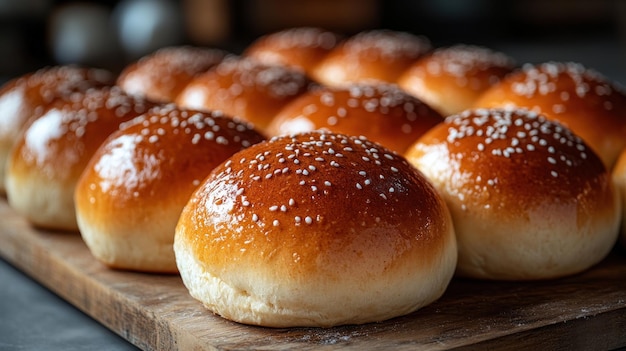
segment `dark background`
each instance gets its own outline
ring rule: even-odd
[[[415,0],[233,0],[135,0],[79,1],[26,0],[0,0],[0,79],[5,80],[46,65],[76,63],[106,68],[117,71],[133,60],[162,46],[184,44],[218,47],[237,53],[259,35],[294,26],[320,26],[348,35],[367,29],[385,28],[405,31],[428,36],[435,46],[463,43],[482,45],[510,54],[520,62],[563,61],[577,61],[597,70],[620,83],[626,82],[626,1],[620,0]]]

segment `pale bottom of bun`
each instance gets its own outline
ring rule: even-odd
[[[413,265],[408,261],[406,267],[397,271],[391,276],[382,276],[361,282],[357,285],[351,276],[342,281],[325,280],[319,277],[301,277],[294,279],[286,276],[274,277],[260,271],[256,271],[257,267],[240,266],[235,273],[227,272],[228,280],[214,274],[195,256],[189,243],[179,240],[177,235],[174,245],[178,267],[181,277],[191,296],[203,303],[206,308],[220,316],[239,323],[270,327],[328,327],[351,324],[361,324],[381,321],[408,314],[439,299],[447,288],[454,272],[457,254],[455,240],[450,240],[439,256],[439,261],[428,264],[417,263]],[[241,286],[252,287],[247,289]]]
[[[6,190],[9,205],[17,212],[36,226],[47,229],[75,231],[78,229],[75,216],[73,196],[73,185],[69,185],[51,182],[50,180],[41,178],[36,176],[25,176],[15,175],[8,172],[6,175]]]
[[[81,209],[77,209],[77,216],[78,225],[83,239],[93,256],[101,262],[111,268],[156,273],[178,273],[173,248],[174,230],[177,218],[170,218],[171,214],[163,213],[158,219],[147,214],[141,221],[135,220],[132,211],[117,211],[113,217],[100,216],[97,220],[82,213]]]
[[[542,280],[564,277],[582,272],[603,260],[613,248],[618,238],[621,208],[617,202],[613,211],[606,211],[602,214],[592,214],[585,220],[576,217],[575,212],[570,216],[554,215],[547,211],[536,214],[537,218],[521,218],[497,225],[491,220],[475,214],[471,215],[458,208],[451,208],[458,236],[459,256],[457,275],[465,277],[496,280]]]

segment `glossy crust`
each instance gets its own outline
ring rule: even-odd
[[[120,269],[169,273],[177,272],[173,249],[174,230],[182,209],[191,194],[212,169],[236,152],[265,139],[248,125],[217,113],[207,113],[181,109],[169,105],[164,107],[157,107],[125,124],[108,138],[94,154],[78,182],[75,195],[78,226],[83,238],[93,255],[108,266]]]
[[[535,65],[527,64],[485,92],[475,103],[475,107],[499,107],[512,106],[525,107],[542,114],[565,125],[582,138],[600,157],[608,168],[612,168],[620,153],[626,146],[626,95],[622,89],[594,70],[586,68],[580,64],[571,62],[548,62]]]
[[[303,72],[282,66],[264,64],[250,58],[230,57],[208,71],[194,78],[177,97],[176,104],[186,108],[204,110],[219,110],[230,116],[237,116],[251,123],[260,131],[264,131],[277,112],[290,101],[307,90],[311,82]]]
[[[114,75],[110,72],[102,69],[74,66],[50,66],[16,78],[4,84],[0,89],[0,194],[5,193],[5,181],[6,163],[11,149],[27,120],[37,115],[41,114],[46,105],[56,98],[77,91],[83,91],[89,88],[113,85],[115,81]]]
[[[611,181],[609,173],[595,153],[580,139],[563,126],[527,110],[475,109],[452,116],[419,139],[406,154],[407,159],[427,176],[445,198],[452,215],[459,244],[458,273],[463,276],[487,279],[512,280],[550,279],[578,273],[596,264],[608,254],[617,239],[621,213],[619,197]]]
[[[74,202],[74,189],[81,173],[92,155],[109,134],[118,129],[119,125],[147,111],[153,104],[141,99],[124,94],[117,86],[97,89],[91,89],[84,92],[76,92],[52,102],[41,116],[28,123],[24,132],[16,142],[8,160],[6,180],[8,202],[17,212],[38,226],[52,229],[77,230]]]
[[[274,119],[268,128],[268,134],[274,136],[316,130],[326,130],[356,136],[364,136],[397,152],[403,152],[420,136],[434,126],[443,121],[443,117],[427,105],[392,84],[378,83],[376,84],[356,84],[340,88],[322,87],[313,90],[299,97],[282,109]]]
[[[267,64],[276,65],[283,65],[302,70],[309,76],[313,69],[338,43],[341,39],[340,35],[334,32],[320,28],[314,27],[295,27],[275,32],[262,36],[254,41],[244,50],[243,55],[254,58]]]
[[[175,46],[162,48],[140,59],[124,68],[117,79],[117,83],[126,93],[143,97],[161,103],[173,102],[176,97],[189,82],[197,75],[206,71],[220,62],[229,54],[225,51],[211,48],[188,46]]]
[[[483,47],[468,45],[455,45],[453,46],[439,48],[419,59],[408,68],[398,79],[397,84],[403,89],[425,102],[445,116],[451,115],[472,107],[477,98],[486,90],[499,81],[515,68],[514,60],[505,54]]]
[[[296,136],[285,136],[257,144],[236,154],[225,163],[217,167],[193,195],[184,209],[176,230],[174,249],[182,279],[192,295],[213,312],[237,322],[273,327],[316,326],[326,327],[343,324],[357,324],[383,320],[408,313],[434,301],[442,295],[453,275],[457,254],[453,226],[444,202],[425,178],[401,157],[365,139],[312,131]]]
[[[312,78],[318,82],[331,86],[336,86],[372,80],[377,80],[390,83],[394,83],[403,72],[420,57],[432,49],[430,41],[425,36],[417,36],[409,33],[387,30],[373,30],[361,32],[339,43],[316,67],[312,72]]]

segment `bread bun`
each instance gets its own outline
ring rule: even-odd
[[[369,84],[366,83],[334,88],[330,87],[322,87],[312,90],[297,98],[280,111],[267,129],[269,135],[291,134],[321,129],[356,136],[363,136],[397,152],[403,152],[422,134],[443,120],[441,115],[416,98],[399,89],[396,85],[383,83]]]
[[[323,132],[312,132],[298,135],[278,137],[243,150],[215,169],[192,196],[182,212],[176,231],[174,248],[181,277],[190,294],[212,311],[228,319],[242,323],[273,327],[309,326],[322,327],[378,321],[409,313],[436,300],[442,295],[453,275],[457,254],[453,227],[446,205],[428,181],[399,155],[365,139]]]
[[[478,107],[503,107],[510,106],[525,107],[543,115],[550,119],[561,122],[584,140],[600,157],[608,168],[612,168],[620,153],[626,146],[626,95],[623,90],[596,71],[577,63],[547,62],[535,65],[527,64],[485,92],[473,106]]]
[[[194,190],[213,168],[236,152],[265,139],[248,125],[217,113],[207,113],[181,109],[169,105],[164,107],[157,107],[125,124],[105,141],[96,152],[82,174],[77,184],[75,198],[78,227],[91,253],[100,261],[113,268],[151,272],[170,273],[178,272],[172,247],[175,227],[183,207]]]
[[[315,27],[295,27],[275,32],[262,36],[254,41],[244,50],[243,55],[247,57],[251,57],[266,64],[275,65],[282,65],[302,70],[307,74],[334,48],[341,39],[340,35],[331,31]]]
[[[207,70],[222,61],[229,53],[219,49],[188,46],[174,46],[162,48],[135,61],[124,68],[117,79],[117,83],[126,93],[143,97],[162,103],[173,102],[176,97],[194,76]]]
[[[431,106],[443,115],[448,116],[462,111],[471,107],[481,93],[496,83],[515,68],[514,60],[503,53],[494,51],[484,47],[468,45],[456,45],[452,46],[439,48],[419,59],[408,68],[398,79],[397,84],[402,88]]]
[[[6,163],[11,149],[27,120],[32,117],[41,114],[45,106],[55,98],[76,91],[83,91],[89,88],[113,85],[115,81],[114,75],[107,70],[67,65],[69,66],[52,66],[43,68],[34,72],[28,73],[13,79],[4,84],[0,89],[0,194],[5,194],[5,183]]]
[[[389,30],[372,30],[361,32],[339,43],[315,68],[311,74],[312,78],[318,82],[331,86],[339,86],[347,84],[377,80],[390,83],[395,83],[400,75],[416,60],[432,49],[430,41],[425,36],[417,36],[409,33]]]
[[[463,276],[483,279],[512,280],[550,279],[578,273],[601,261],[611,250],[617,238],[621,213],[619,197],[611,182],[610,175],[597,155],[579,137],[557,122],[548,120],[543,116],[523,109],[475,109],[453,115],[421,137],[406,153],[407,160],[424,173],[445,198],[453,218],[459,246],[458,274]]]
[[[230,116],[237,116],[253,124],[257,130],[264,131],[277,112],[292,99],[306,91],[311,83],[303,72],[282,66],[264,64],[250,58],[230,57],[208,71],[194,78],[183,90],[176,99],[177,105],[185,108],[203,110],[219,110]]]
[[[8,160],[6,183],[8,202],[18,213],[39,227],[64,230],[77,230],[74,203],[74,188],[83,169],[95,151],[109,134],[118,129],[119,124],[145,112],[153,105],[148,102],[125,94],[117,87],[106,87],[97,89],[90,89],[84,92],[76,92],[52,102],[41,116],[26,124],[24,132],[15,143]]]

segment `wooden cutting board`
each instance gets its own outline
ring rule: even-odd
[[[277,329],[253,327],[230,322],[206,311],[200,303],[190,297],[178,276],[135,273],[109,270],[94,259],[78,234],[36,230],[13,212],[4,199],[0,198],[0,255],[15,266],[132,343],[145,350],[312,350],[316,349],[393,350],[440,350],[457,348],[500,349],[526,349],[538,346],[541,350],[610,349],[626,346],[626,252],[618,248],[602,263],[583,274],[555,281],[516,283],[488,282],[454,279],[444,296],[438,301],[410,315],[380,323],[324,329],[312,328]]]

